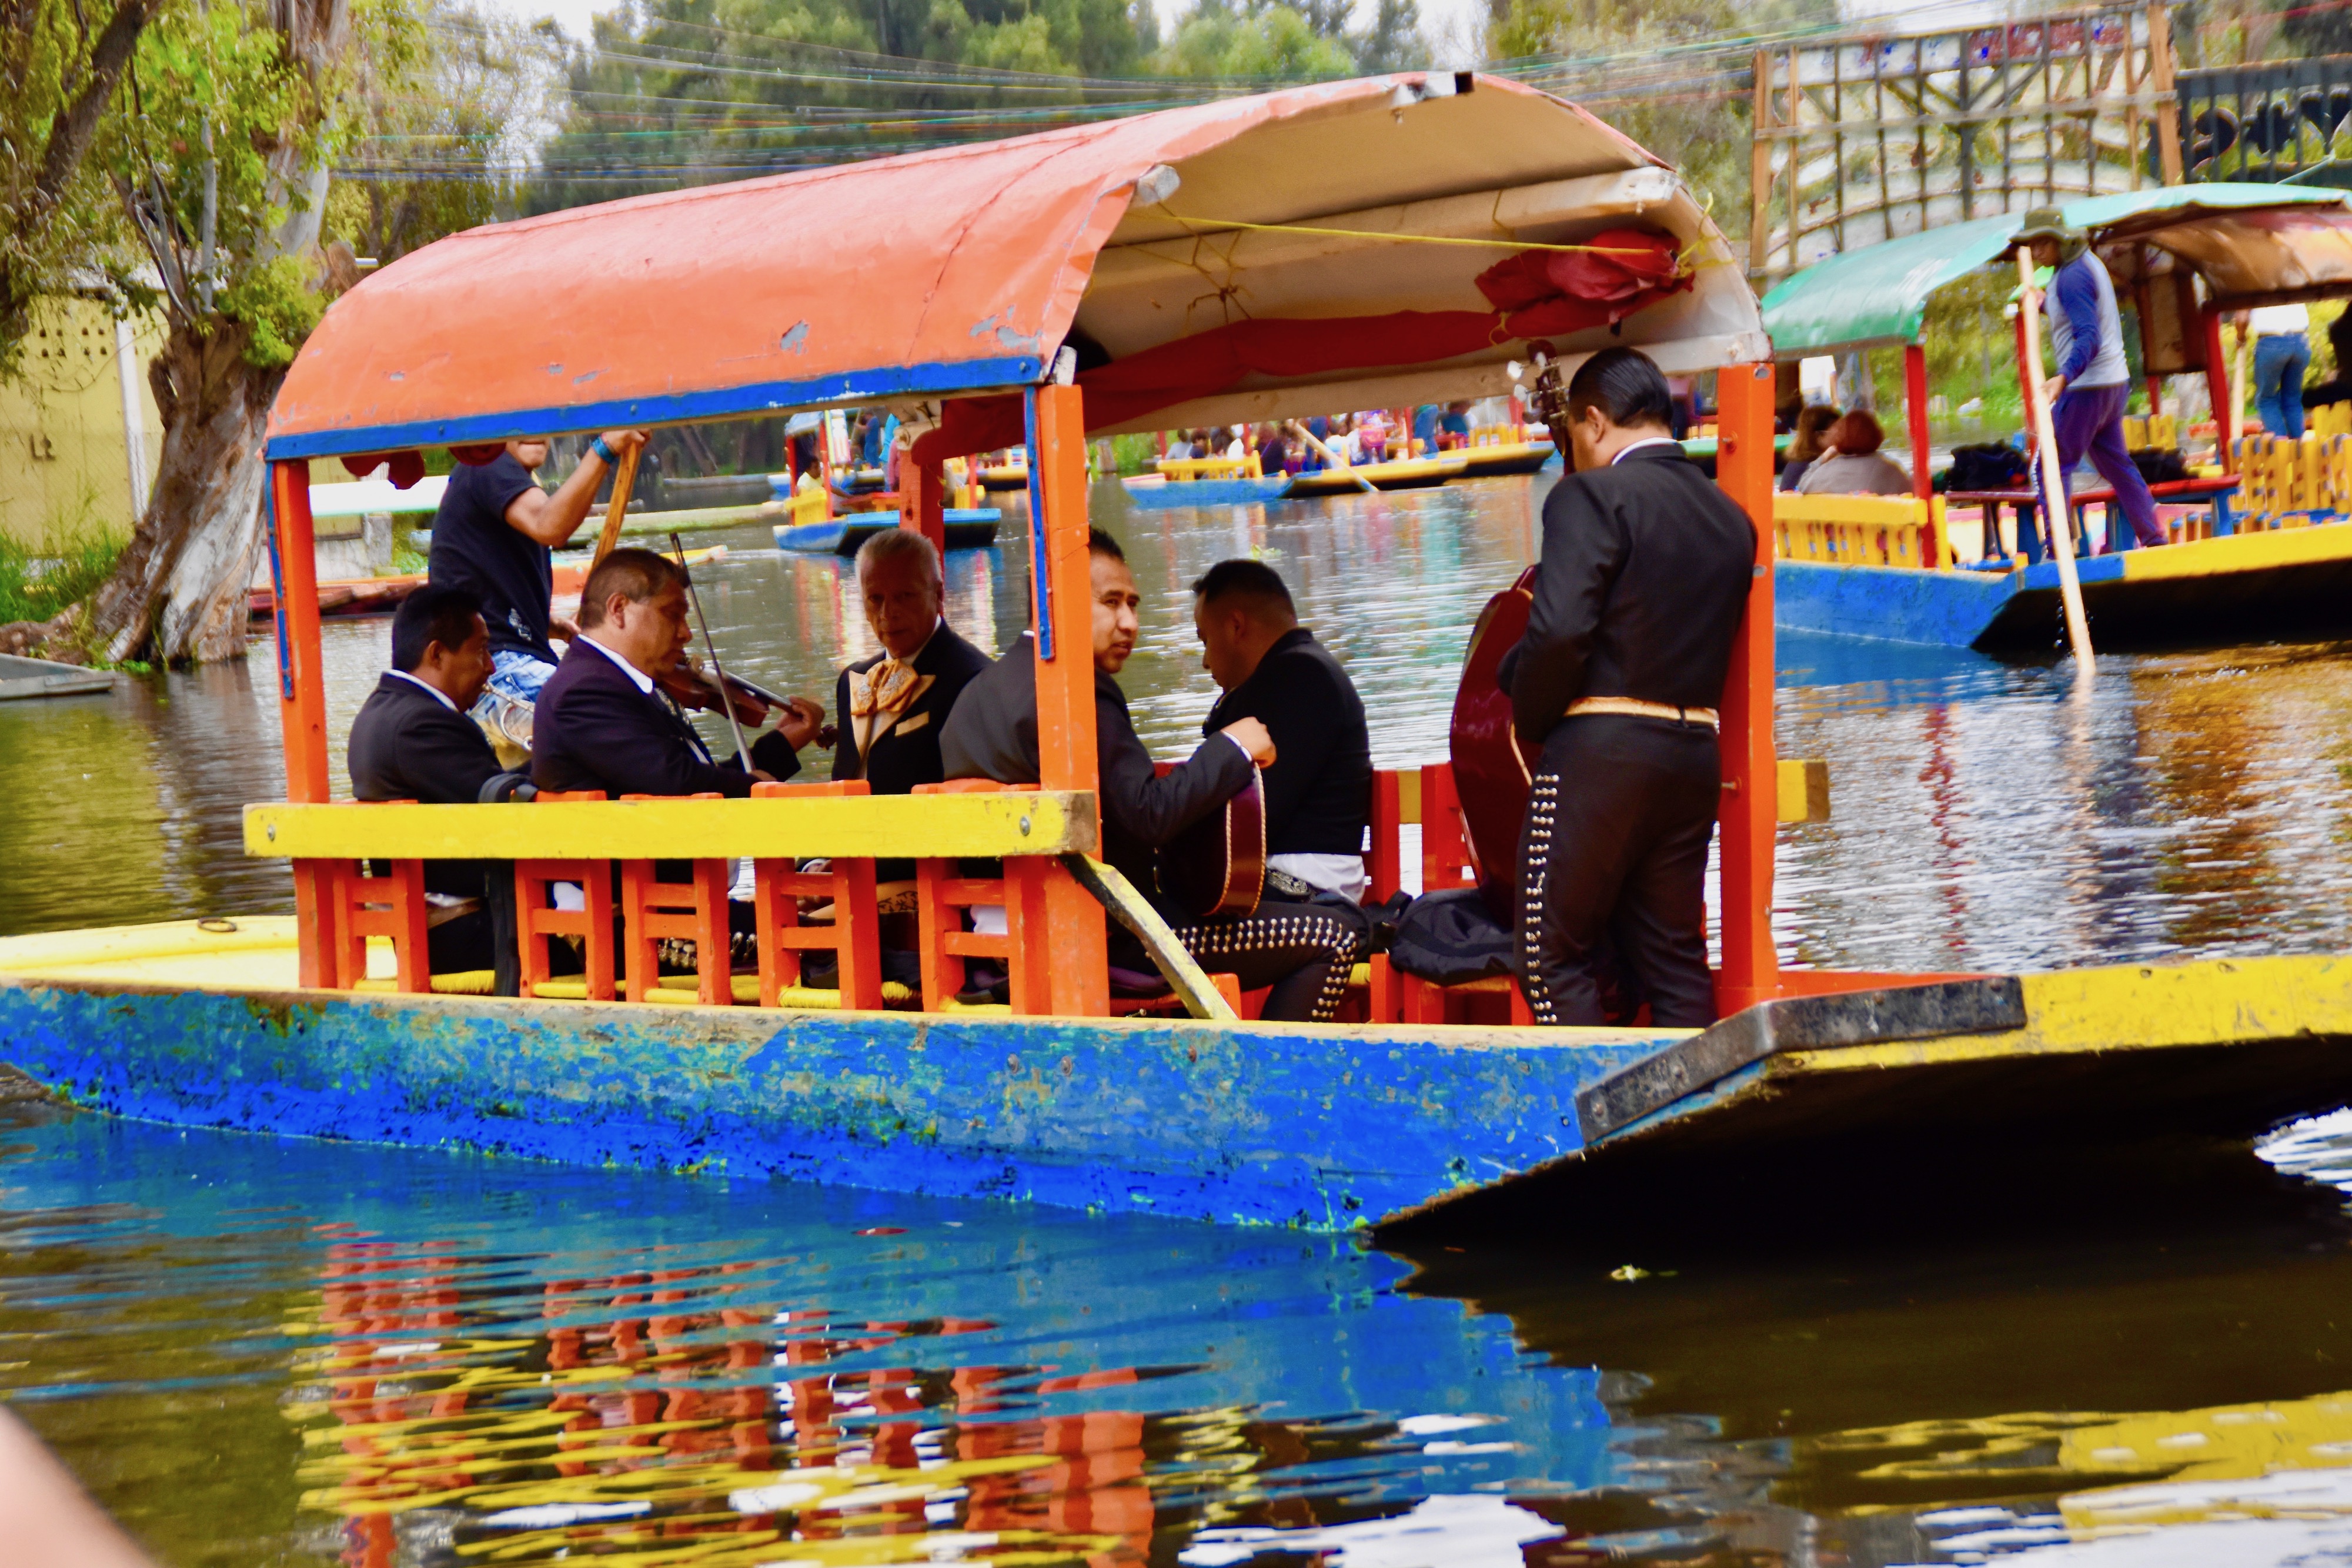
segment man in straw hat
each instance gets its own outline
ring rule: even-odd
[[[2085,233],[2066,226],[2061,208],[2042,207],[2029,212],[2012,245],[2027,246],[2036,266],[2056,268],[2046,297],[2057,371],[2045,384],[2061,471],[2069,477],[2087,453],[2098,473],[2111,485],[2139,543],[2146,547],[2168,542],[2149,488],[2131,458],[2121,429],[2129,394],[2129,375],[2112,281],[2104,264],[2091,252]]]

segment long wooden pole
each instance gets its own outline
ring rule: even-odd
[[[2020,301],[2021,343],[2027,382],[2027,407],[2035,433],[2052,549],[2057,566],[2069,643],[2082,674],[2089,674],[2095,664],[2073,549],[2071,514],[2048,404],[2040,350],[2041,295],[2035,281],[2031,247],[2021,245],[2015,251],[2021,282]]]
[[[1343,462],[1329,447],[1297,421],[1287,423],[1291,430],[1324,457],[1328,466],[1348,473],[1365,493],[1374,493],[1377,487],[1367,478],[1354,471],[1353,465]]]
[[[643,445],[635,445],[623,453],[616,467],[613,489],[604,524],[591,563],[590,570],[617,546]]]

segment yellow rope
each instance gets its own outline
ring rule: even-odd
[[[1212,228],[1285,233],[1447,246],[1636,256],[1653,256],[1655,252],[1648,248],[1607,247],[1595,246],[1358,231],[1298,225],[1261,224],[1234,220],[1196,219],[1169,211],[1167,215],[1188,225],[1203,225]]]

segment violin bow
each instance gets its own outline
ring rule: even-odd
[[[752,768],[751,759],[728,691],[728,680],[715,642],[711,637],[692,579],[679,536],[675,530],[669,534],[676,562],[683,577],[688,596],[707,649],[709,653],[716,679],[716,689],[735,742],[738,759],[747,773]],[[614,526],[608,523],[608,533]]]
[[[615,469],[614,484],[604,524],[590,565],[592,571],[617,545],[643,447],[639,444],[622,453]]]

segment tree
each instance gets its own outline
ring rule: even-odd
[[[1237,78],[1253,81],[1333,79],[1356,74],[1355,55],[1340,37],[1317,28],[1318,20],[1328,26],[1335,16],[1329,6],[1315,16],[1283,4],[1235,7],[1229,0],[1198,0],[1152,64],[1169,76],[1221,80]]]
[[[1134,78],[1157,39],[1149,0],[655,0],[595,19],[593,42],[571,61],[565,129],[544,147],[531,204],[540,212],[658,188],[720,181],[1003,136],[1122,112],[1160,99],[1164,87]]]
[[[142,35],[168,0],[125,0],[97,9],[59,0],[0,0],[0,54],[9,64],[0,79],[0,370],[13,363],[26,330],[26,312],[37,298],[67,288],[73,274],[119,240],[103,173],[90,160]]]
[[[325,307],[316,248],[332,157],[349,128],[343,102],[352,26],[350,0],[234,0],[167,16],[142,37],[131,74],[131,113],[121,117],[108,150],[109,175],[158,276],[155,299],[170,322],[166,346],[149,371],[166,429],[152,501],[114,574],[92,598],[83,634],[107,659],[210,660],[240,654],[245,644],[246,595],[260,543],[258,511],[266,469],[258,453],[268,408],[287,365]]]
[[[112,577],[93,595],[81,633],[108,659],[207,660],[240,655],[245,644],[247,591],[261,548],[260,503],[267,472],[259,452],[268,409],[287,368],[333,295],[355,281],[354,244],[380,261],[495,216],[501,186],[483,171],[521,166],[516,127],[539,113],[559,47],[543,31],[488,26],[469,13],[403,0],[218,0],[176,12],[146,31],[129,75],[129,100],[103,151],[119,204],[153,270],[142,295],[170,323],[165,348],[149,372],[166,430],[152,498]],[[330,172],[347,157],[356,179],[339,190]],[[142,281],[122,273],[117,281],[137,297]]]

